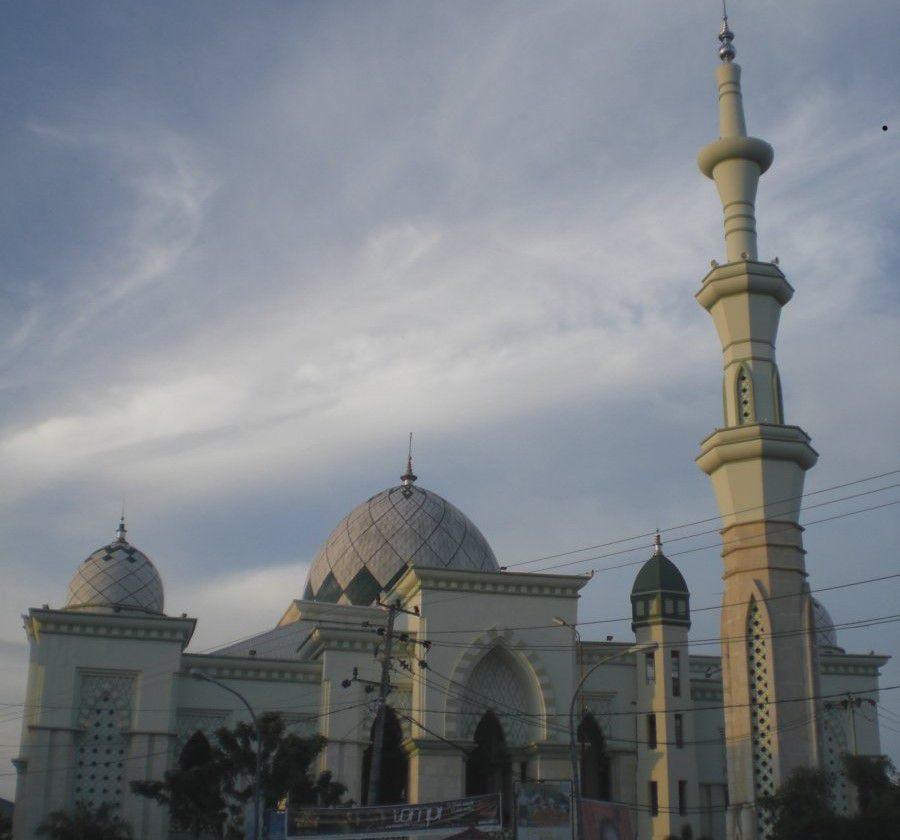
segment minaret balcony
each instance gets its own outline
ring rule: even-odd
[[[772,164],[774,155],[771,145],[764,141],[755,137],[739,136],[731,136],[717,139],[703,148],[698,155],[698,166],[703,174],[713,180],[715,176],[714,169],[721,163],[728,160],[744,160],[754,162],[759,168],[760,174],[764,173]]]
[[[723,298],[734,295],[747,294],[772,296],[782,307],[791,300],[794,290],[778,267],[772,263],[742,260],[716,266],[704,277],[700,291],[694,297],[707,311],[711,311],[714,305]]]
[[[709,475],[728,463],[755,460],[792,461],[804,471],[814,466],[818,459],[818,453],[812,448],[809,436],[798,426],[763,423],[758,423],[718,429],[701,442],[701,452],[696,461],[701,470]]]

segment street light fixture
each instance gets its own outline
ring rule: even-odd
[[[214,684],[235,696],[242,702],[248,711],[251,718],[257,741],[255,763],[254,810],[254,840],[262,840],[261,785],[261,771],[262,747],[261,734],[257,718],[251,706],[245,697],[235,689],[213,678],[196,668],[191,668],[189,672],[190,676],[196,679]]]
[[[657,642],[646,644],[636,644],[603,658],[584,673],[576,686],[570,703],[569,714],[570,752],[571,756],[573,800],[576,811],[578,801],[581,796],[581,790],[577,751],[575,716],[576,702],[582,687],[587,680],[598,668],[620,657],[651,650],[655,650],[658,646]],[[575,816],[577,831],[576,837],[581,838],[581,823],[577,812]]]

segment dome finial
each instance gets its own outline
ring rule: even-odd
[[[734,33],[729,29],[728,22],[726,4],[726,0],[723,0],[723,18],[722,27],[718,36],[720,44],[719,51],[719,57],[724,62],[731,62],[735,59],[736,52],[732,42],[734,38]]]
[[[660,532],[657,527],[655,535],[653,548],[654,548],[653,556],[661,556],[663,552],[662,551],[662,542]]]
[[[409,443],[406,473],[400,477],[402,482],[406,486],[411,486],[411,484],[417,480],[417,476],[413,473],[412,454],[412,447],[413,433],[409,432]]]
[[[124,542],[126,539],[127,528],[125,522],[125,507],[123,501],[122,511],[119,523],[116,530],[116,537],[118,541]]]

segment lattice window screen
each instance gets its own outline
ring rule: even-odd
[[[484,713],[489,709],[495,713],[501,722],[507,744],[512,745],[525,744],[529,740],[526,716],[529,708],[526,689],[507,654],[495,648],[488,653],[475,667],[467,684],[462,712],[462,727],[464,737],[471,737]]]
[[[126,731],[131,726],[131,716],[134,678],[129,675],[103,674],[82,674],[80,678],[80,694],[77,724],[83,731],[76,740],[76,763],[73,796],[75,801],[83,800],[94,808],[104,802],[119,805],[122,797],[124,768],[128,746]]]
[[[737,379],[737,389],[739,420],[741,424],[753,423],[755,416],[754,402],[753,395],[753,383],[748,369],[742,365],[739,371]]]
[[[826,768],[831,776],[833,804],[838,813],[848,814],[849,807],[847,781],[841,757],[847,750],[848,735],[846,725],[845,711],[827,703],[823,711],[825,742],[825,756]]]
[[[770,688],[768,646],[762,613],[757,603],[752,601],[749,609],[747,632],[752,753],[755,799],[775,793],[773,758],[773,732],[769,692]],[[768,811],[757,809],[757,837],[768,839],[773,831]]]

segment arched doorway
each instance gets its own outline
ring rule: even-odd
[[[592,714],[588,712],[583,717],[577,732],[580,754],[582,795],[587,798],[609,801],[611,795],[611,784],[610,761],[603,733]]]
[[[489,710],[484,713],[475,730],[474,737],[475,747],[466,760],[466,795],[471,796],[497,793],[501,793],[505,821],[507,817],[512,793],[512,766],[501,723],[493,711]]]
[[[407,801],[408,760],[402,746],[403,736],[402,729],[395,713],[390,707],[385,707],[385,721],[379,797],[379,804],[392,804],[403,803]],[[370,742],[363,755],[361,794],[361,804],[368,804],[368,793],[372,754],[372,744],[375,724],[373,723],[370,733]]]

